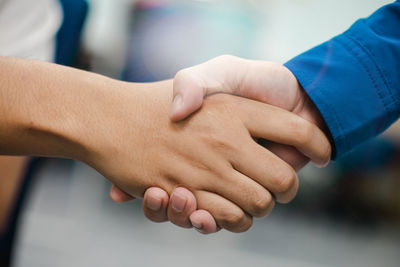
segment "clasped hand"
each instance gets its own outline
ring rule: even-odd
[[[269,62],[246,60],[230,56],[221,56],[202,64],[180,71],[172,82],[167,81],[145,86],[137,91],[135,97],[140,97],[138,112],[142,118],[136,121],[138,125],[119,125],[124,130],[118,143],[109,145],[119,149],[108,149],[107,155],[99,155],[98,163],[91,164],[114,183],[109,195],[116,201],[124,201],[144,196],[143,209],[149,219],[158,222],[169,220],[180,227],[195,226],[200,232],[211,233],[223,228],[233,232],[243,232],[252,225],[252,217],[264,217],[271,211],[275,202],[287,203],[295,197],[298,186],[298,178],[295,171],[304,166],[310,159],[318,165],[326,165],[330,158],[331,147],[323,131],[325,127],[319,112],[304,92],[291,72],[281,65]],[[137,139],[131,140],[132,150],[126,143],[133,131]],[[256,142],[260,138],[270,141],[263,147]],[[172,91],[174,99],[171,112],[169,112]],[[131,164],[129,171],[118,166],[127,166]],[[153,110],[146,113],[142,110]],[[124,99],[129,100],[129,95]]]

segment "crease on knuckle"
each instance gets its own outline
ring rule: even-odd
[[[276,192],[274,193],[281,194],[289,191],[295,183],[297,178],[297,174],[296,173],[293,169],[289,168],[286,168],[286,170],[279,173],[279,175],[277,175],[275,179],[276,183]]]
[[[264,217],[268,213],[272,200],[272,196],[269,194],[263,193],[265,194],[261,194],[254,199],[252,206],[253,211],[252,214],[256,217]]]
[[[246,216],[243,211],[239,210],[232,210],[224,212],[219,220],[219,224],[224,228],[230,231],[235,232],[243,232],[250,228],[252,223],[251,224],[251,220],[246,220]]]
[[[286,192],[286,193],[279,195],[277,195],[277,202],[282,204],[286,204],[292,201],[295,197],[297,193],[299,185],[298,179],[296,177],[295,183],[291,189],[291,190]]]

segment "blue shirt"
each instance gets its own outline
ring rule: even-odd
[[[347,31],[316,47],[294,58],[285,64],[293,73],[319,110],[329,129],[333,144],[333,158],[344,154],[363,142],[381,133],[400,117],[400,1],[395,1],[394,3],[384,6],[367,18],[356,21]]]

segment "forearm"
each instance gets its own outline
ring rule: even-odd
[[[30,60],[1,57],[0,62],[0,154],[9,155],[29,155],[63,157],[73,158],[81,160],[88,152],[85,143],[87,138],[91,133],[90,127],[97,118],[95,110],[103,110],[102,103],[104,103],[107,90],[111,90],[114,82],[106,77],[82,71],[53,64]]]

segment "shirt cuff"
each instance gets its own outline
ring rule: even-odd
[[[377,135],[389,126],[398,116],[395,111],[393,97],[387,83],[382,76],[379,68],[374,60],[365,49],[353,38],[352,33],[358,27],[353,25],[352,29],[294,58],[284,65],[291,70],[319,110],[327,125],[333,140],[333,151],[332,158],[343,155],[368,139]]]

